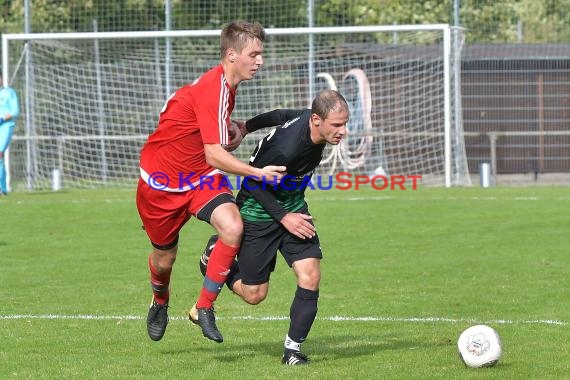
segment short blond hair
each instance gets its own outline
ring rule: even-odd
[[[238,53],[240,53],[250,41],[257,39],[263,43],[266,38],[266,33],[261,24],[248,22],[239,20],[227,24],[222,30],[220,39],[221,55],[223,59],[228,49],[233,49]]]

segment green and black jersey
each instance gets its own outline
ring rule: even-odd
[[[307,207],[304,196],[306,187],[310,180],[314,170],[320,164],[326,143],[316,144],[311,141],[309,124],[311,115],[311,109],[304,110],[275,110],[257,116],[247,121],[246,125],[248,130],[252,131],[265,127],[279,125],[259,142],[250,159],[250,165],[260,168],[270,165],[282,165],[286,167],[287,174],[278,185],[272,178],[257,180],[249,178],[244,179],[237,197],[237,201],[242,217],[249,221],[280,221],[286,213],[299,211]]]

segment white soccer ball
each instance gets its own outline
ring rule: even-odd
[[[502,343],[498,332],[494,329],[485,325],[477,325],[470,327],[463,331],[459,337],[457,344],[459,355],[465,365],[472,368],[487,367],[493,366],[500,360],[502,353]]]

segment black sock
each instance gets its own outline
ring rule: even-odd
[[[296,342],[301,343],[305,340],[311,328],[317,313],[317,303],[319,296],[319,290],[313,291],[297,287],[296,293],[290,309],[290,325],[288,335],[289,338]]]

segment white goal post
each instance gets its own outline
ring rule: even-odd
[[[388,26],[289,28],[268,28],[262,69],[253,80],[240,84],[233,118],[242,120],[275,108],[306,108],[317,91],[326,88],[336,88],[346,97],[351,109],[348,137],[337,147],[328,146],[318,173],[330,175],[343,171],[355,174],[422,175],[421,184],[445,186],[469,186],[470,182],[464,145],[460,91],[460,56],[463,40],[462,31],[443,24]],[[154,130],[161,107],[171,93],[219,62],[219,30],[194,30],[186,31],[16,34],[2,34],[2,70],[20,96],[22,109],[7,161],[11,187],[17,190],[51,189],[54,170],[60,175],[65,188],[114,186],[133,187],[138,177],[138,154],[148,134]],[[235,154],[246,160],[263,131],[246,138]]]

